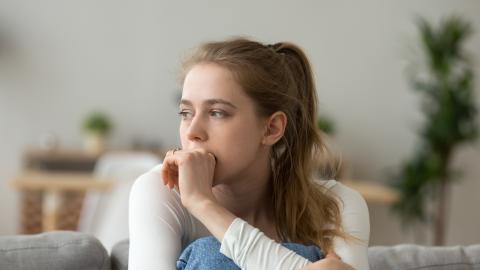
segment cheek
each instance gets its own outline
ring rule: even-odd
[[[185,128],[184,127],[181,123],[179,129],[179,131],[180,142],[181,142],[182,149],[185,149],[187,145],[186,144]]]
[[[225,135],[222,140],[215,143],[215,147],[219,156],[219,163],[216,172],[218,179],[219,180],[230,177],[239,173],[243,170],[257,158],[260,145],[260,137],[254,132],[250,132],[243,130],[237,130],[237,132],[233,132]]]
[[[189,149],[190,145],[189,147],[188,132],[188,125],[185,123],[181,122],[179,128],[179,136],[182,149]]]

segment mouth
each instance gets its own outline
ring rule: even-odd
[[[208,153],[212,154],[214,158],[216,163],[218,162],[218,160],[217,156],[214,152],[204,148],[198,147],[194,147],[190,148],[183,148],[186,150],[191,150],[200,149],[204,150]]]

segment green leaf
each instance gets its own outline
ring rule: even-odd
[[[422,96],[422,105],[420,109],[423,113],[425,121],[418,131],[419,137],[419,143],[410,159],[403,163],[395,174],[391,176],[391,184],[400,194],[400,200],[392,205],[392,210],[400,215],[405,224],[418,221],[427,222],[433,214],[427,211],[426,205],[429,200],[437,198],[438,185],[445,181],[458,182],[462,172],[450,170],[449,165],[453,153],[461,144],[472,142],[478,138],[478,132],[477,109],[474,96],[474,75],[472,62],[464,48],[465,41],[474,33],[470,23],[458,16],[444,17],[436,27],[423,18],[417,18],[416,23],[420,33],[419,40],[427,61],[425,74],[429,74],[428,78],[416,77],[416,73],[410,72],[410,86]]]

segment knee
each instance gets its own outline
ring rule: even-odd
[[[197,239],[189,245],[193,245],[199,247],[208,247],[217,248],[219,249],[221,244],[220,243],[215,237],[211,236],[205,236],[207,237],[202,237]]]
[[[200,238],[189,244],[182,252],[180,256],[177,261],[177,269],[209,269],[204,267],[207,266],[217,259],[222,254],[219,252],[220,248],[220,242],[215,238],[210,236]]]

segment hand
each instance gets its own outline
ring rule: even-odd
[[[216,163],[214,155],[203,149],[194,149],[192,150],[175,150],[167,152],[162,165],[161,171],[164,182],[170,188],[178,187],[180,193],[182,204],[188,209],[195,205],[210,200],[215,202],[215,198],[212,192],[212,188],[215,165]]]
[[[335,253],[331,252],[327,254],[325,258],[301,268],[301,270],[353,270],[355,269],[351,266],[341,261],[340,257]]]

